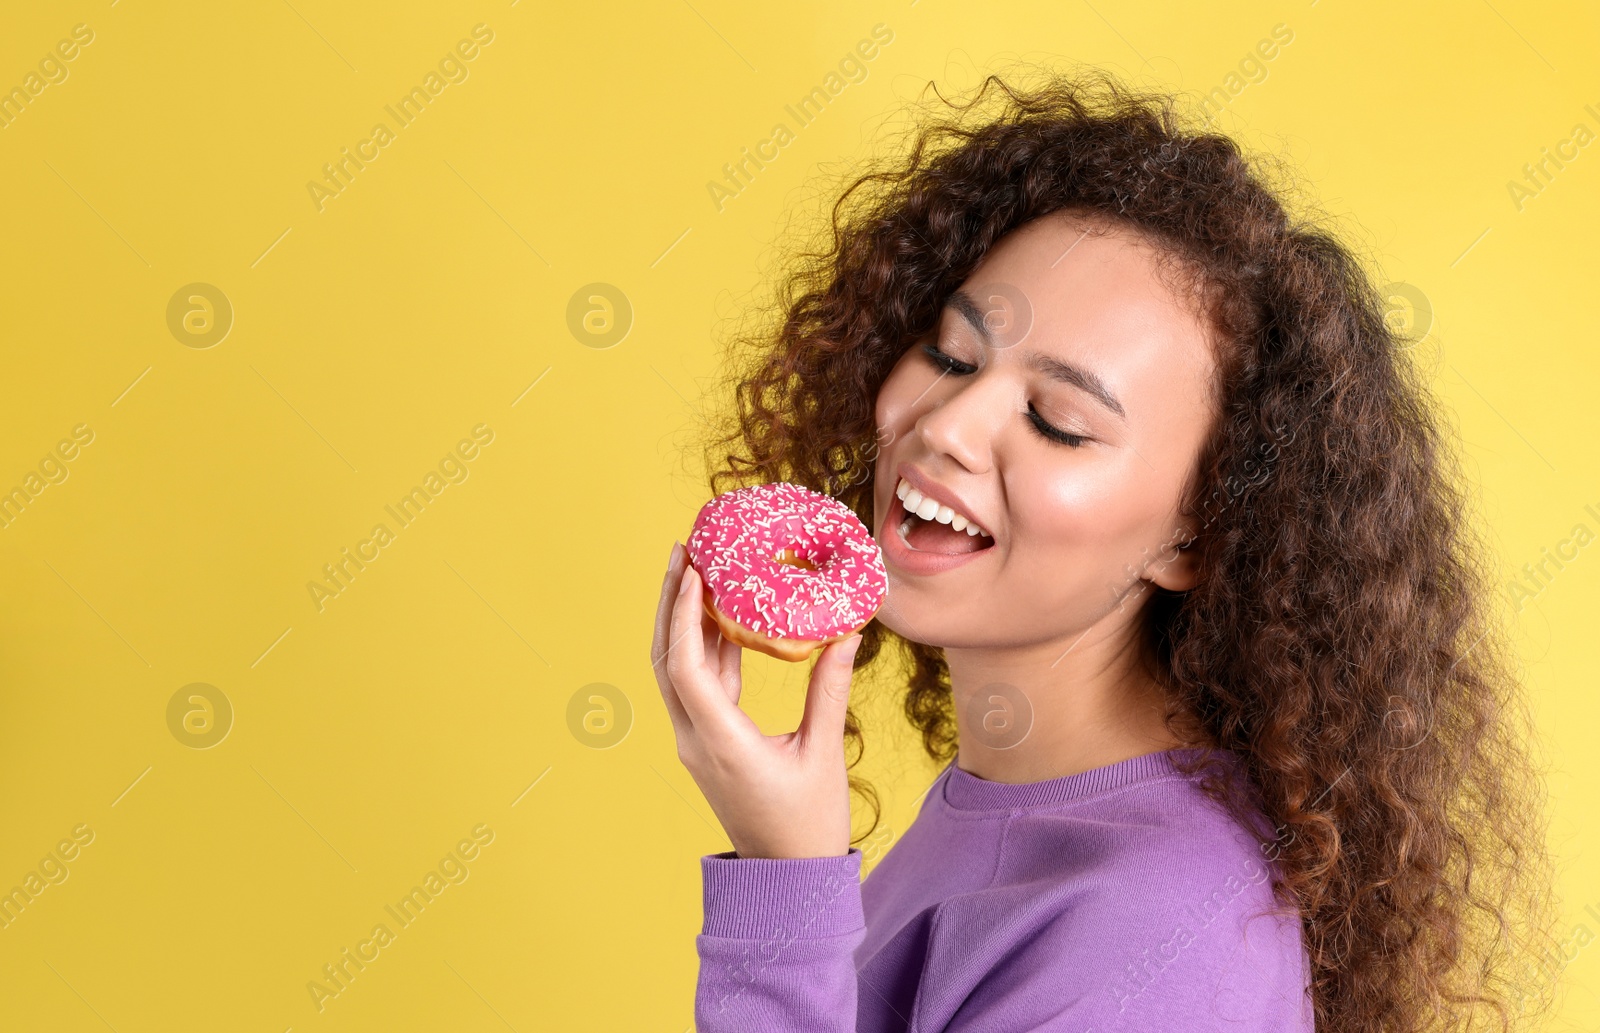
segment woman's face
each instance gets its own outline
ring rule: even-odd
[[[1156,277],[1155,251],[1132,231],[1062,211],[1026,224],[1001,239],[946,304],[936,331],[912,345],[891,371],[875,402],[880,448],[876,463],[875,534],[884,552],[891,587],[878,619],[911,640],[947,647],[1014,647],[1074,640],[1100,625],[1130,625],[1150,582],[1177,591],[1193,583],[1188,555],[1171,548],[1195,530],[1179,514],[1180,499],[1212,425],[1214,362],[1207,324]],[[930,502],[906,495],[930,520],[907,514],[904,481]],[[986,532],[978,537],[952,528],[962,516]]]

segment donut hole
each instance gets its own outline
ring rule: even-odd
[[[777,562],[784,565],[795,567],[800,569],[814,571],[820,569],[817,565],[798,555],[792,547],[784,547],[772,558]]]

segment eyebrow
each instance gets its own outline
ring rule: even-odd
[[[1120,418],[1127,419],[1124,408],[1101,379],[1090,370],[1035,352],[1028,352],[1025,362],[1029,367],[1053,380],[1074,386],[1087,393]],[[947,298],[946,307],[955,309],[988,346],[994,347],[993,335],[985,324],[985,314],[972,297],[957,289]]]

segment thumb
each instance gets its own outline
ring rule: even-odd
[[[841,748],[845,713],[848,705],[853,673],[852,664],[861,643],[860,633],[828,645],[811,673],[800,730],[801,740],[807,744],[814,742],[830,743]]]

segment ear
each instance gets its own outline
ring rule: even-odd
[[[1158,551],[1146,564],[1142,574],[1144,579],[1163,589],[1176,592],[1186,591],[1194,587],[1198,578],[1196,558],[1192,546],[1197,533],[1189,524],[1185,523],[1177,527]]]

